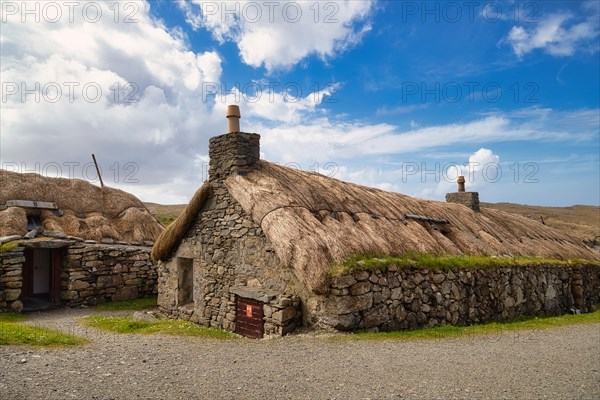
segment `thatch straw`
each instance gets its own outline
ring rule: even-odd
[[[320,293],[326,289],[331,262],[341,262],[353,254],[376,253],[400,255],[408,251],[435,254],[455,254],[513,256],[538,256],[562,259],[575,258],[598,259],[598,254],[575,239],[552,228],[524,217],[492,209],[483,209],[478,213],[462,205],[424,200],[348,183],[319,175],[260,161],[260,168],[245,176],[228,177],[225,183],[231,194],[262,228],[282,262],[292,268],[299,279],[315,292]],[[450,224],[435,224],[405,218],[405,214],[413,214],[448,220]]]
[[[154,241],[164,229],[148,211],[142,202],[133,195],[117,189],[97,187],[83,180],[45,177],[37,174],[20,174],[0,169],[0,204],[4,204],[9,200],[27,200],[51,202],[56,203],[65,214],[59,217],[51,210],[22,209],[17,207],[10,207],[0,213],[0,235],[23,234],[27,232],[27,212],[40,216],[44,229],[63,232],[68,235],[94,240],[106,238],[128,242]]]
[[[155,243],[151,252],[151,256],[154,261],[163,260],[169,257],[172,251],[179,245],[181,241],[186,235],[190,227],[200,212],[211,192],[210,183],[206,182],[196,192],[186,208],[161,234]]]

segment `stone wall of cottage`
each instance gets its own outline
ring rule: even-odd
[[[63,264],[61,270],[61,304],[69,306],[92,305],[108,301],[124,301],[157,294],[157,268],[150,258],[150,248],[146,246],[138,246],[115,244],[111,245],[96,243],[74,242],[52,243],[38,242],[35,246],[61,247],[63,252]],[[22,274],[25,261],[24,244],[0,253],[0,309],[12,309],[17,312],[22,310],[21,293],[23,279]]]
[[[67,248],[65,256],[65,262],[61,278],[61,299],[66,305],[73,306],[84,304],[92,305],[108,301],[126,301],[157,294],[157,267],[150,257],[151,248],[144,246],[75,243]]]
[[[22,271],[25,260],[24,253],[24,247],[16,246],[9,250],[0,252],[0,309],[11,309],[19,313],[22,309],[22,305],[20,299],[22,284]]]
[[[159,263],[159,296],[158,303],[162,311],[170,316],[193,321],[200,324],[235,331],[235,294],[229,290],[234,287],[244,287],[269,289],[282,295],[292,295],[303,289],[290,270],[282,265],[262,230],[232,197],[220,181],[211,182],[212,194],[170,261]],[[178,259],[191,259],[193,263],[193,297],[182,300],[178,296],[180,289]],[[266,320],[265,329],[287,333],[290,329],[284,325],[291,317],[286,320]],[[270,329],[268,323],[274,323],[277,327]],[[293,317],[300,316],[299,306],[297,313]]]
[[[317,326],[345,330],[373,329],[386,330],[409,329],[446,324],[466,325],[488,321],[504,321],[520,316],[557,315],[574,312],[589,312],[595,309],[594,305],[600,302],[600,267],[594,266],[573,267],[565,266],[500,268],[496,270],[484,269],[450,271],[442,272],[415,268],[403,269],[391,265],[382,270],[358,272],[331,280],[330,295],[310,298],[307,305],[309,322]]]

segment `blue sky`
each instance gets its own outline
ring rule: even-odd
[[[226,132],[225,106],[236,102],[242,109],[242,130],[262,134],[261,152],[264,159],[326,174],[337,178],[428,199],[443,200],[445,192],[454,191],[457,172],[467,175],[467,188],[479,191],[482,201],[545,205],[600,204],[600,7],[598,1],[505,1],[501,2],[371,1],[126,1],[27,2],[2,1],[1,63],[2,81],[0,159],[3,169],[93,180],[97,178],[88,164],[95,152],[108,185],[128,190],[144,200],[165,203],[185,203],[205,178],[208,138]]]

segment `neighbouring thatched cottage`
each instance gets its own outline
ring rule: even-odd
[[[420,268],[399,268],[394,264],[373,270],[361,270],[359,261],[355,271],[344,276],[331,277],[331,266],[357,254],[399,255],[407,253],[507,256],[525,255],[567,259],[573,257],[597,261],[598,254],[559,231],[526,218],[491,209],[479,209],[478,194],[462,191],[449,195],[447,203],[424,200],[348,183],[339,180],[259,160],[259,134],[239,132],[239,110],[229,107],[230,133],[212,138],[209,145],[210,167],[209,178],[195,194],[182,215],[162,233],[153,248],[152,257],[159,262],[159,305],[166,314],[256,337],[284,335],[302,324],[348,330],[366,328],[395,329],[448,323],[464,324],[493,319],[505,319],[524,314],[565,313],[572,308],[587,311],[600,297],[600,268],[592,265],[543,265],[532,268],[511,267],[509,257],[506,268],[438,271]]]
[[[0,169],[0,308],[10,308],[16,311],[41,309],[54,305],[68,305],[95,304],[106,301],[128,300],[156,293],[157,266],[150,258],[151,247],[163,228],[136,197],[120,190],[105,187],[101,188],[82,180],[44,177],[37,174],[20,174]]]

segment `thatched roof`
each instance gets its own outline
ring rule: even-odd
[[[400,255],[408,251],[435,254],[458,254],[512,256],[520,255],[549,257],[562,259],[573,258],[598,259],[598,254],[586,247],[577,240],[554,229],[524,217],[490,209],[475,212],[463,205],[424,200],[349,183],[319,175],[260,161],[260,167],[246,176],[231,176],[224,181],[231,194],[262,228],[282,262],[292,268],[297,277],[316,293],[326,290],[329,269],[332,263],[339,262],[355,254],[366,253]],[[162,236],[157,243],[162,251],[153,253],[156,258],[167,258],[172,248],[161,243]],[[406,214],[423,216],[449,223],[435,223],[407,218]],[[180,241],[170,239],[170,244],[176,247]],[[193,204],[193,210],[201,210],[201,204]],[[169,228],[162,237],[168,236]]]
[[[205,182],[196,192],[186,208],[168,228],[164,230],[155,243],[152,250],[151,255],[152,259],[156,261],[168,257],[172,250],[178,246],[183,238],[187,233],[194,220],[201,210],[205,202],[208,198],[211,192],[209,183]]]
[[[64,214],[59,217],[53,210],[28,209],[17,207],[10,207],[0,212],[0,236],[27,234],[27,214],[39,216],[45,230],[62,232],[68,235],[91,240],[99,240],[106,238],[128,242],[154,241],[163,230],[162,226],[148,211],[142,202],[133,195],[117,189],[97,187],[84,180],[46,177],[36,174],[20,174],[0,169],[0,206],[11,200],[27,200],[55,203]]]

